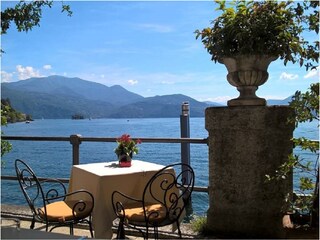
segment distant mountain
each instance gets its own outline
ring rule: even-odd
[[[291,96],[287,98],[282,100],[273,100],[271,99],[267,100],[267,105],[290,105],[288,104],[292,101],[292,97],[294,96]]]
[[[108,87],[102,84],[84,80],[79,78],[69,78],[61,76],[48,76],[50,77],[32,78],[16,82],[8,83],[1,83],[1,99],[9,98],[12,106],[15,110],[31,115],[34,119],[41,118],[70,118],[74,115],[81,115],[87,118],[144,118],[179,117],[181,113],[181,106],[183,102],[190,102],[190,117],[204,117],[205,108],[213,106],[222,106],[224,105],[212,102],[200,102],[187,96],[180,94],[158,96],[145,98],[137,94],[133,93],[118,85]],[[267,100],[268,105],[287,105],[292,97],[289,97],[283,100]]]
[[[266,99],[267,103],[268,106],[275,105],[289,105],[289,103],[292,99],[292,96],[291,96],[287,98],[282,100],[268,99]],[[204,102],[210,106],[226,106],[227,106],[227,102],[225,105],[223,104],[222,104],[208,101]]]
[[[225,106],[228,104],[223,104],[209,101],[207,101],[203,102],[210,106]]]
[[[58,96],[62,96],[87,99],[87,100],[100,101],[112,103],[116,105],[122,105],[126,104],[143,99],[143,97],[137,94],[128,91],[121,86],[117,85],[110,87],[105,86],[105,85],[89,81],[83,80],[79,78],[69,78],[61,76],[50,76],[48,77],[36,78],[32,78],[16,82],[10,83],[2,83],[1,85],[7,86],[9,88],[16,90],[31,92],[42,93]]]
[[[59,76],[49,76],[51,77],[33,78],[11,83],[1,83],[1,98],[9,98],[13,107],[19,111],[32,115],[33,118],[71,118],[72,115],[77,114],[93,118],[131,118],[135,117],[139,118],[150,117],[178,117],[181,113],[181,104],[187,100],[190,105],[191,117],[203,117],[205,108],[209,106],[208,104],[201,102],[184,95],[174,95],[160,96],[145,98],[137,94],[133,93],[118,85],[110,87],[97,83],[88,81],[78,78],[70,78]]]
[[[69,97],[65,95],[55,95],[44,93],[35,92],[29,91],[18,90],[14,90],[5,86],[1,86],[1,98],[9,98],[12,106],[21,112],[29,114],[34,118],[47,118],[51,119],[60,118],[70,118],[74,114],[81,114],[87,117],[92,115],[95,117],[103,117],[109,112],[114,110],[114,106],[110,103],[99,101],[94,101],[73,96]]]
[[[205,103],[197,101],[194,99],[184,95],[180,94],[175,94],[173,95],[169,95],[150,97],[146,98],[142,101],[140,101],[127,105],[110,115],[111,117],[118,118],[128,117],[135,118],[154,118],[163,116],[170,117],[176,117],[180,116],[181,112],[181,106],[183,102],[189,102],[190,110],[190,117],[204,117],[204,110],[209,106]]]

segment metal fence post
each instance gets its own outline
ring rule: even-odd
[[[182,113],[180,116],[180,126],[181,138],[190,138],[190,134],[189,117],[189,104],[188,102],[184,102],[182,105]],[[190,165],[190,143],[181,143],[181,162]]]
[[[182,105],[182,112],[180,116],[180,126],[181,138],[190,138],[190,132],[189,113],[189,103],[187,102],[183,102]],[[181,162],[190,165],[190,143],[181,143]],[[184,172],[184,166],[182,166],[182,170],[183,172],[182,177],[186,179],[188,183],[190,179],[188,172]],[[190,202],[186,203],[191,209],[191,199],[190,197]]]
[[[79,146],[81,143],[81,135],[79,134],[75,135],[70,135],[70,143],[72,144],[73,148],[73,165],[79,165]]]

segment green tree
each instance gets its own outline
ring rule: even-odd
[[[6,126],[7,124],[7,115],[10,110],[10,106],[6,105],[3,105],[1,102],[1,126]],[[9,142],[5,140],[1,140],[1,157],[6,153],[10,152],[12,146]],[[1,135],[3,135],[3,133],[1,130]],[[1,165],[3,165],[3,163],[1,160]]]
[[[297,205],[310,211],[311,217],[311,225],[315,227],[319,225],[319,142],[303,137],[295,138],[293,140],[295,146],[313,153],[317,154],[316,162],[306,161],[299,156],[295,155],[291,156],[284,168],[293,167],[298,171],[304,174],[300,178],[300,184],[299,186],[301,195],[296,198],[294,205]],[[295,122],[297,127],[299,123],[315,121],[319,122],[319,83],[315,83],[310,86],[309,90],[304,93],[297,91],[289,105],[295,109],[295,117],[288,120]]]
[[[10,26],[11,22],[14,22],[18,31],[20,32],[23,31],[27,32],[35,26],[40,26],[40,20],[42,16],[42,10],[45,6],[51,8],[53,4],[52,0],[28,1],[28,2],[22,0],[13,7],[10,7],[2,11],[1,12],[1,34],[6,34]],[[70,6],[65,4],[62,1],[62,12],[67,12],[68,16],[72,16],[72,11],[70,10]]]
[[[25,121],[27,120],[32,121],[32,116],[27,114],[23,114],[23,113],[17,111],[11,107],[10,100],[8,99],[1,99],[1,126],[7,126],[8,123],[14,123],[18,121]],[[11,150],[12,146],[8,141],[2,140],[1,141],[1,156],[2,156],[7,153]],[[4,135],[3,131],[1,131],[1,135]]]
[[[14,23],[18,31],[20,32],[22,31],[27,32],[31,30],[36,26],[40,26],[40,21],[42,16],[42,12],[43,8],[47,7],[51,8],[53,4],[53,0],[28,1],[21,0],[13,7],[9,7],[1,11],[1,35],[6,34],[8,29],[9,29],[12,22]],[[64,4],[62,0],[62,12],[67,12],[67,15],[69,16],[73,15],[69,5]],[[5,53],[1,47],[1,53]]]
[[[298,206],[303,211],[309,212],[311,216],[310,223],[313,227],[319,226],[319,142],[312,139],[308,139],[303,137],[293,139],[294,146],[303,150],[309,151],[317,155],[316,162],[307,161],[300,156],[292,154],[286,163],[281,166],[274,176],[267,176],[271,179],[278,179],[286,178],[294,167],[296,173],[301,173],[299,188],[299,193],[292,204],[294,206]],[[300,33],[313,32],[317,34],[317,39],[313,42],[307,42],[302,36],[297,49],[292,50],[293,54],[298,57],[297,59],[301,67],[304,63],[307,71],[317,69],[318,65],[319,53],[319,1],[306,1],[296,3],[294,10],[296,14],[294,20],[298,23]],[[288,120],[295,123],[297,128],[299,124],[304,122],[319,121],[319,83],[313,83],[308,90],[304,93],[297,91],[293,97],[290,105],[295,111],[295,116]]]
[[[305,213],[310,214],[310,225],[316,228],[319,224],[319,142],[312,139],[308,139],[304,137],[297,138],[293,138],[294,147],[299,148],[302,150],[311,152],[316,154],[316,162],[307,161],[298,155],[292,154],[289,156],[288,161],[281,165],[275,173],[274,175],[268,175],[266,176],[268,180],[279,180],[287,178],[294,168],[295,174],[300,174],[299,184],[299,188],[291,203],[292,208],[295,209],[299,208],[301,213]],[[290,122],[294,122],[297,128],[300,123],[316,121],[319,122],[319,83],[315,83],[310,85],[310,88],[304,93],[297,91],[290,102],[290,106],[295,110],[295,115],[291,118],[287,120]]]

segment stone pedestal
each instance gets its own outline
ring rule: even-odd
[[[272,175],[279,166],[288,159],[288,155],[292,152],[293,145],[290,140],[293,136],[294,124],[287,124],[287,119],[289,115],[293,114],[293,110],[286,106],[243,106],[239,107],[217,107],[207,108],[205,119],[206,128],[209,133],[209,208],[207,215],[209,230],[229,236],[239,238],[245,237],[264,238],[276,238],[283,237],[284,232],[282,226],[283,209],[285,202],[286,194],[292,192],[292,176],[283,181],[266,181],[266,174]]]

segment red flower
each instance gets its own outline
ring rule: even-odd
[[[132,140],[128,134],[124,134],[119,138],[117,138],[118,147],[114,150],[115,152],[118,156],[124,154],[128,155],[136,154],[138,153],[138,149],[136,145],[141,143],[141,141],[140,139],[134,140]]]

